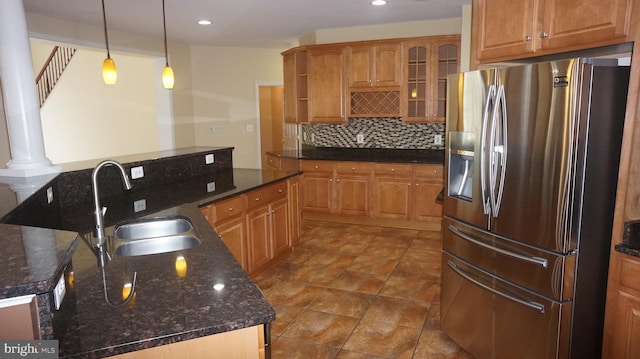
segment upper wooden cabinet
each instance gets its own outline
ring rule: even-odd
[[[401,109],[401,115],[405,123],[422,123],[427,122],[444,123],[446,118],[446,91],[447,75],[459,72],[460,56],[460,36],[455,36],[446,36],[403,42],[403,63],[404,83],[400,93]]]
[[[287,52],[283,54],[283,69],[284,87],[283,91],[284,113],[284,121],[287,123],[302,123],[307,122],[308,118],[307,72],[307,52],[303,50]]]
[[[488,62],[520,58],[581,49],[622,42],[628,34],[630,22],[631,0],[524,0],[520,1],[504,0],[473,0],[473,18],[476,50],[478,62]]]
[[[347,121],[345,102],[346,96],[346,88],[345,73],[343,65],[345,61],[345,48],[342,46],[331,46],[326,46],[316,47],[307,50],[308,95],[309,113],[309,122],[314,123],[342,123]]]
[[[370,90],[380,90],[381,88],[398,89],[401,84],[402,70],[401,60],[402,56],[401,46],[399,42],[383,43],[372,45],[353,45],[347,47],[347,74],[349,82],[349,87],[351,91]]]

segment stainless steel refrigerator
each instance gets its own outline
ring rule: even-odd
[[[609,253],[623,124],[630,68],[616,65],[618,60],[570,59],[559,61],[484,70],[451,75],[448,80],[446,165],[441,302],[441,327],[444,332],[476,358],[600,358]]]

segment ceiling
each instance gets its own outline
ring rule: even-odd
[[[297,44],[298,38],[315,30],[462,17],[462,4],[469,4],[472,0],[389,0],[386,6],[371,6],[369,0],[220,0],[165,0],[168,39],[194,45],[284,48]],[[162,0],[105,0],[107,23],[109,29],[151,37],[162,37]],[[93,26],[103,27],[101,0],[23,0],[26,12]],[[213,23],[208,26],[197,25],[197,20],[208,19]]]

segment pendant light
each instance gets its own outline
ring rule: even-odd
[[[104,60],[102,70],[103,80],[105,84],[115,84],[117,79],[117,72],[115,63],[110,56],[108,39],[106,19],[105,8],[104,0],[102,0],[102,4],[103,20],[104,27],[105,41],[107,53],[107,58]]]
[[[162,81],[164,89],[172,89],[174,85],[174,76],[172,68],[169,66],[168,59],[167,43],[166,28],[165,2],[165,0],[162,0],[163,19],[164,39],[165,58],[166,62],[162,72]]]

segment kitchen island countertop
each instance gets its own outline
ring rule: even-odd
[[[37,227],[20,223],[0,224],[0,237],[4,239],[3,260],[0,264],[0,275],[3,285],[2,298],[25,294],[29,291],[48,301],[58,277],[64,272],[67,279],[67,292],[60,310],[54,313],[51,326],[56,328],[54,339],[60,340],[60,358],[99,358],[268,323],[275,319],[275,312],[259,289],[243,270],[201,213],[198,207],[227,198],[294,176],[299,173],[254,169],[224,169],[176,183],[155,186],[107,198],[103,201],[109,209],[105,218],[107,235],[112,233],[114,224],[134,218],[164,216],[180,216],[188,218],[193,224],[201,243],[195,248],[174,252],[134,257],[112,256],[110,262],[101,270],[87,234],[93,223],[90,205],[76,205],[40,219]],[[30,229],[50,233],[34,242],[50,252],[46,256],[36,255],[22,244]],[[145,198],[148,209],[137,214],[130,210],[130,202],[141,196]],[[135,295],[129,303],[122,305],[127,283],[131,282],[136,272]],[[203,184],[217,181],[217,189],[209,194]],[[31,210],[21,210],[38,218],[38,208]],[[7,272],[19,264],[23,265],[24,271]],[[38,261],[35,257],[54,260],[55,264]],[[40,277],[34,279],[30,274],[39,268]],[[8,186],[2,183],[0,190],[7,192]],[[23,215],[16,217],[18,222],[25,219]],[[119,207],[119,201],[127,204]]]

